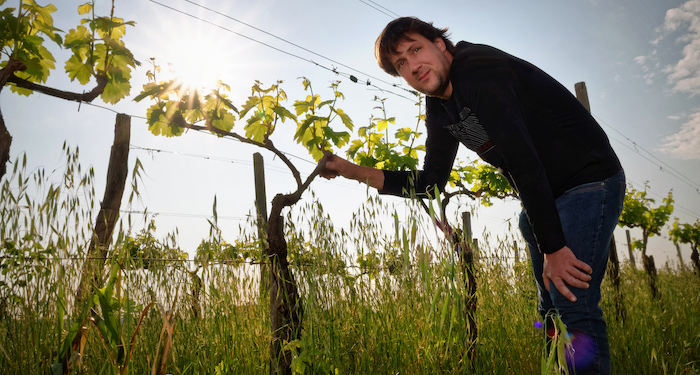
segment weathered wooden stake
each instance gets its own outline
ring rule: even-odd
[[[680,246],[678,242],[674,242],[677,252],[677,254],[679,261],[680,268],[682,272],[685,272],[687,269],[684,263],[681,253]]]
[[[622,307],[623,295],[620,287],[619,260],[613,234],[609,246],[609,259],[610,267],[608,271],[613,280],[614,288],[616,292],[615,304],[617,308],[618,316],[624,317],[624,313],[621,309]],[[577,98],[586,109],[591,113],[591,109],[585,82],[579,82],[575,84],[575,90]]]
[[[620,268],[618,256],[616,249],[616,245],[615,240],[613,235],[610,244],[610,266],[608,269],[608,273],[613,285],[616,292],[615,304],[616,308],[616,316],[624,322],[626,317],[626,310],[624,304],[624,299],[622,291],[620,284]]]
[[[463,226],[465,235],[465,240],[472,241],[473,233],[472,234],[471,216],[470,212],[463,212],[462,215]]]
[[[519,251],[517,241],[513,241],[514,257],[516,265],[518,262],[519,264]]]
[[[478,333],[478,328],[476,319],[477,307],[477,296],[476,291],[477,285],[475,264],[476,256],[476,240],[472,239],[471,217],[469,212],[463,212],[462,216],[464,236],[461,243],[457,244],[459,251],[459,257],[465,279],[465,284],[466,294],[465,298],[466,316],[469,326],[469,344],[468,355],[471,362],[473,362],[475,358]]]
[[[269,276],[267,264],[267,203],[265,186],[264,163],[262,155],[256,152],[253,156],[254,166],[254,172],[256,199],[257,222],[259,239],[260,254],[259,258],[260,262],[260,295],[266,295],[269,287]]]
[[[700,278],[700,256],[698,250],[696,246],[692,247],[691,259],[696,268],[697,274]]]
[[[629,230],[626,230],[626,234],[627,242],[629,257],[631,264],[634,269],[637,269],[632,244],[630,232]]]
[[[575,84],[575,91],[577,99],[578,99],[589,112],[591,112],[591,109],[587,92],[587,88],[586,87],[585,82],[579,82]]]
[[[107,255],[109,246],[116,222],[119,216],[119,211],[128,173],[128,163],[130,132],[130,117],[119,113],[116,118],[114,143],[111,149],[105,192],[97,218],[92,239],[87,252],[87,258],[83,266],[80,283],[76,295],[76,306],[80,306],[91,293],[102,284],[103,270]]]
[[[644,269],[647,273],[649,277],[649,283],[652,294],[653,299],[657,300],[661,300],[661,295],[659,290],[657,286],[657,270],[655,266],[655,262],[653,256],[650,255],[648,256],[644,254],[642,256]]]

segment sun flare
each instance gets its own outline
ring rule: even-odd
[[[203,55],[197,56],[183,56],[182,58],[174,60],[174,62],[168,61],[167,66],[168,74],[172,75],[172,78],[182,83],[186,88],[195,89],[210,89],[215,87],[217,83],[221,78],[221,67],[216,63],[214,59],[208,59]]]
[[[184,88],[191,90],[208,90],[217,87],[218,81],[225,79],[226,74],[230,72],[232,59],[229,55],[231,51],[214,35],[206,35],[199,33],[188,34],[178,33],[170,42],[168,52],[163,61],[163,71],[169,79],[175,79],[183,84]]]

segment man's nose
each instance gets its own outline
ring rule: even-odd
[[[417,72],[420,66],[420,63],[416,61],[412,60],[408,60],[407,63],[411,72]]]

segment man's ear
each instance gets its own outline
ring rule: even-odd
[[[437,37],[433,42],[441,51],[441,52],[445,52],[447,49],[446,50],[446,45],[444,41],[441,37]]]

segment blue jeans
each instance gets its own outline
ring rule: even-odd
[[[577,302],[572,302],[563,296],[550,281],[550,292],[545,289],[542,275],[544,256],[539,251],[528,219],[524,211],[520,214],[519,227],[529,247],[534,275],[537,283],[539,300],[538,309],[543,318],[548,311],[555,309],[572,335],[572,343],[575,351],[569,364],[573,374],[610,374],[610,356],[606,325],[599,302],[601,298],[600,288],[606,269],[609,253],[609,247],[613,232],[621,214],[626,184],[623,171],[612,177],[598,182],[584,184],[569,190],[556,200],[556,204],[567,244],[577,258],[592,267],[593,271],[588,289],[580,289],[568,286],[577,298]]]

